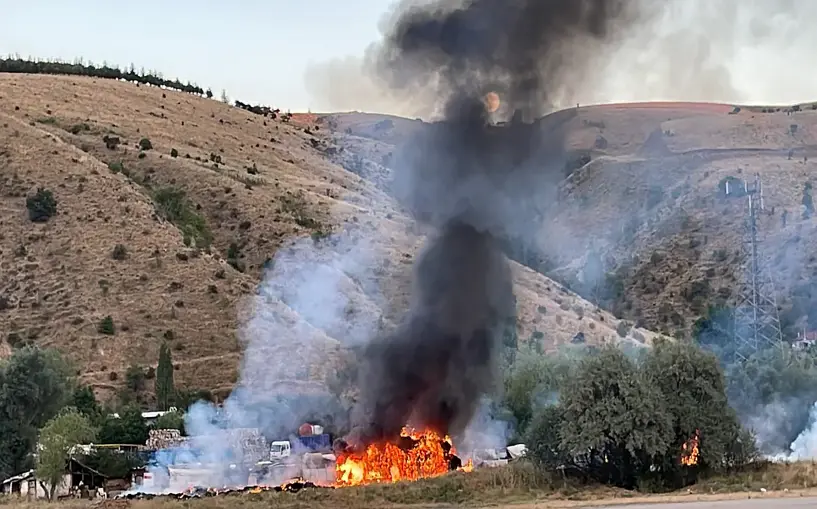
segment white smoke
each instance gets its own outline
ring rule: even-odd
[[[769,457],[774,461],[794,461],[813,460],[817,459],[817,402],[812,407],[809,414],[809,422],[807,426],[797,437],[791,444],[787,453],[773,455]]]
[[[499,418],[495,414],[496,408],[490,398],[484,398],[471,421],[461,437],[456,437],[455,444],[458,454],[464,461],[473,460],[472,453],[477,450],[502,450],[507,446],[513,430],[510,423]]]
[[[817,459],[817,402],[811,409],[809,417],[809,425],[795,440],[790,447],[791,452],[790,459],[797,460],[812,460]]]
[[[329,392],[323,380],[338,347],[363,343],[371,337],[378,322],[381,297],[370,270],[375,264],[376,252],[367,240],[344,231],[322,240],[302,239],[287,247],[280,249],[267,269],[250,306],[248,319],[241,330],[241,337],[246,345],[238,384],[221,407],[205,402],[194,403],[185,415],[185,425],[190,439],[180,448],[157,451],[147,469],[154,481],[133,488],[132,492],[179,492],[191,486],[217,487],[245,485],[253,480],[251,469],[260,461],[269,460],[269,441],[293,439],[300,424],[314,420],[339,425],[347,417],[336,397]],[[298,474],[298,468],[277,472],[275,478],[264,481],[281,482]]]

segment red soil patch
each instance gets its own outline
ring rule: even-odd
[[[659,109],[690,110],[703,111],[715,113],[728,113],[734,110],[734,106],[725,104],[716,103],[694,102],[634,102],[632,103],[618,103],[593,105],[587,106],[596,109]]]

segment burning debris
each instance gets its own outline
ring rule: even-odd
[[[698,464],[699,456],[699,449],[700,435],[699,430],[696,429],[694,436],[689,439],[682,445],[681,464],[685,466],[694,466]]]
[[[463,466],[449,437],[462,438],[485,396],[495,389],[501,349],[515,350],[516,305],[511,270],[501,246],[507,238],[519,238],[529,233],[530,220],[555,193],[564,168],[564,143],[557,127],[531,129],[521,122],[541,116],[591,61],[585,45],[606,39],[630,3],[620,0],[439,0],[408,8],[396,20],[373,62],[393,88],[433,87],[445,120],[420,131],[394,158],[393,194],[414,218],[436,230],[414,266],[411,308],[397,330],[367,343],[357,381],[361,392],[351,415],[351,431],[336,450],[335,485],[344,486],[432,477],[454,470],[470,470],[470,463]],[[189,411],[192,448],[200,452],[187,464],[217,466],[214,473],[195,471],[196,484],[228,485],[262,483],[247,480],[251,468],[267,449],[260,439],[229,439],[220,434],[221,427],[256,426],[272,437],[311,413],[336,417],[318,396],[310,404],[282,393],[280,380],[300,378],[302,363],[287,356],[275,357],[282,325],[299,338],[298,351],[323,353],[321,337],[307,335],[312,328],[328,330],[337,321],[333,308],[318,300],[318,291],[332,291],[337,281],[303,270],[309,265],[299,256],[292,264],[282,263],[280,253],[260,292],[256,312],[248,328],[252,341],[244,357],[241,385],[225,404],[233,415],[214,425],[214,410],[204,404]],[[225,491],[195,490],[182,496],[217,494]],[[171,467],[185,464],[175,457],[164,463],[171,476]],[[293,283],[293,275],[308,273],[302,282]],[[504,128],[495,125],[506,117],[512,121]],[[293,476],[287,472],[270,483]],[[304,320],[286,314],[295,310]],[[269,311],[281,305],[280,315]]]
[[[337,459],[337,486],[348,486],[385,482],[411,481],[438,476],[454,470],[470,471],[473,467],[471,462],[463,465],[449,437],[443,437],[431,430],[417,431],[404,427],[398,440],[394,443],[387,442],[371,444],[362,452],[340,455]]]
[[[138,500],[150,500],[156,498],[177,499],[181,500],[199,498],[234,495],[239,495],[258,494],[266,492],[281,492],[296,493],[304,489],[317,488],[332,488],[329,486],[323,486],[307,481],[300,479],[295,479],[277,486],[268,486],[264,485],[229,488],[226,487],[221,489],[209,487],[192,486],[182,492],[178,493],[155,494],[149,493],[126,493],[116,497],[117,499]]]
[[[481,398],[494,389],[500,349],[509,329],[515,328],[515,300],[510,268],[500,245],[501,239],[524,235],[537,206],[553,195],[554,186],[548,185],[548,165],[560,172],[564,162],[564,143],[556,129],[543,138],[542,131],[520,127],[521,121],[540,117],[571,79],[577,79],[590,59],[583,46],[608,38],[615,22],[629,14],[624,0],[465,0],[460,3],[440,0],[408,8],[398,16],[374,61],[385,82],[402,91],[433,85],[443,103],[444,119],[410,140],[394,160],[394,194],[414,218],[437,229],[415,265],[412,307],[400,327],[389,336],[372,341],[365,352],[360,380],[361,396],[352,417],[353,428],[339,464],[339,480],[351,484],[437,475],[449,470],[440,436],[461,436],[476,411]],[[415,448],[401,449],[405,424],[424,430]],[[507,129],[493,126],[499,115],[513,116]]]

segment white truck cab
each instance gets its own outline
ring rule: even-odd
[[[272,460],[284,458],[291,456],[291,445],[289,441],[272,441],[270,448],[270,459]]]

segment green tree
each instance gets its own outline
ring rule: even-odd
[[[129,406],[119,412],[119,417],[110,415],[105,418],[100,428],[98,438],[100,443],[109,444],[120,444],[139,445],[144,444],[147,440],[149,433],[148,427],[141,415],[141,410],[135,406]]]
[[[86,444],[95,440],[96,432],[87,416],[72,408],[68,408],[46,423],[40,433],[39,449],[36,473],[41,483],[48,485],[48,499],[53,500],[56,489],[62,481],[71,449],[78,444]]]
[[[68,405],[73,407],[90,419],[95,423],[100,417],[102,411],[95,397],[93,390],[88,386],[81,385],[75,388]]]
[[[75,381],[69,366],[56,350],[44,350],[30,345],[13,351],[9,358],[0,362],[0,476],[7,477],[31,467],[31,457],[37,437],[38,429],[55,416],[68,400],[72,392]]]
[[[129,478],[133,468],[145,467],[145,462],[138,454],[102,449],[95,449],[91,454],[83,455],[80,459],[84,465],[112,478],[117,479],[124,479]]]
[[[33,222],[45,222],[57,213],[57,202],[50,190],[38,188],[35,194],[26,198],[26,206],[28,211],[29,219]]]
[[[672,433],[672,419],[665,405],[665,396],[639,370],[637,364],[618,349],[606,348],[596,355],[581,361],[576,374],[563,387],[559,403],[564,416],[559,433],[562,450],[588,464],[590,474],[599,481],[633,489],[640,477],[649,472],[656,459],[664,456],[668,450]]]
[[[174,404],[175,398],[174,375],[171,352],[167,343],[163,342],[160,348],[158,364],[156,369],[155,386],[155,393],[159,410],[166,410]]]
[[[109,315],[103,318],[98,325],[97,329],[99,333],[106,335],[114,335],[116,331],[114,322],[111,316]]]
[[[126,369],[125,376],[125,383],[118,393],[119,401],[120,405],[125,406],[130,406],[142,402],[142,397],[146,387],[147,374],[142,366],[136,364],[132,364]]]
[[[183,434],[185,433],[184,418],[184,413],[177,411],[170,411],[159,417],[154,426],[155,429],[174,429],[178,430]]]
[[[726,383],[723,373],[715,356],[693,345],[671,342],[660,342],[646,354],[643,369],[652,386],[658,389],[664,396],[664,404],[671,419],[672,430],[668,451],[659,466],[666,480],[676,484],[680,474],[679,461],[682,445],[700,431],[701,444],[698,470],[717,470],[722,467],[728,451],[732,449],[732,442],[739,437],[741,430],[734,410],[729,406],[726,395]]]
[[[176,396],[176,403],[179,408],[187,409],[194,403],[201,401],[213,402],[215,399],[213,395],[209,390],[203,389],[196,390],[186,389],[178,389]]]
[[[573,370],[577,364],[574,352],[572,356],[563,350],[556,354],[545,355],[529,349],[523,349],[518,353],[516,362],[506,373],[504,383],[503,405],[513,416],[515,430],[518,438],[526,434],[528,426],[535,413],[535,408],[555,402],[562,386],[572,374]],[[577,348],[578,356],[583,355],[583,350]]]
[[[570,463],[570,458],[565,453],[561,444],[560,430],[564,423],[564,415],[559,405],[548,405],[538,411],[526,433],[525,442],[528,451],[527,456],[538,466],[543,469],[552,471],[561,466]]]

